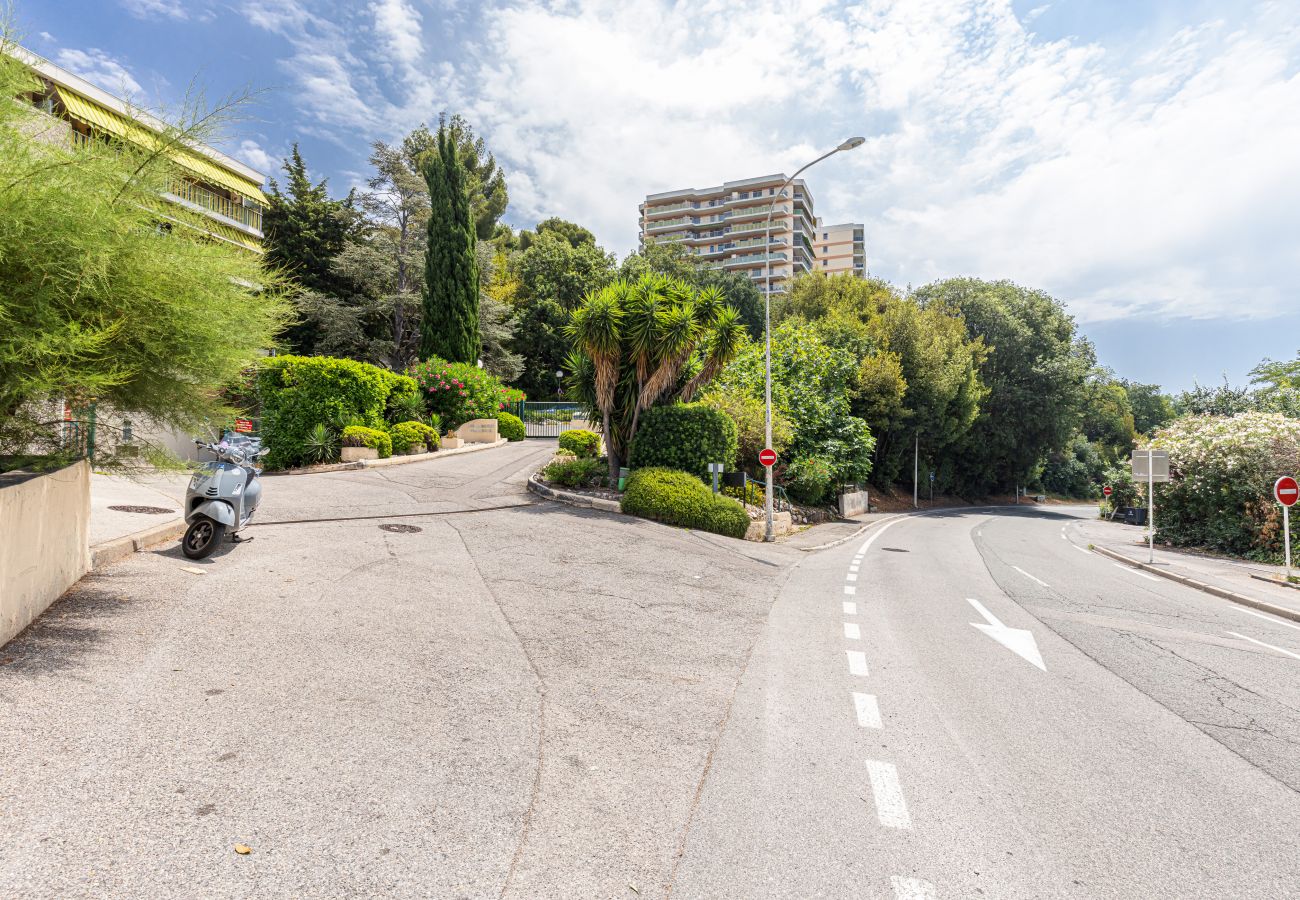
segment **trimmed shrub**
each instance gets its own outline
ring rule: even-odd
[[[326,357],[279,356],[266,359],[260,363],[257,376],[257,388],[262,410],[261,431],[263,443],[270,451],[266,461],[268,468],[275,469],[309,463],[313,455],[311,435],[316,425],[323,423],[349,423],[378,429],[384,427],[384,415],[392,399],[415,394],[417,387],[412,379],[362,362]]]
[[[738,446],[736,425],[728,416],[701,402],[649,408],[642,413],[630,456],[630,468],[662,467],[691,473],[701,479],[709,478],[708,464],[714,461],[734,466]]]
[[[733,537],[743,537],[750,521],[742,504],[732,499],[713,495],[710,489],[691,473],[658,467],[637,469],[629,476],[621,503],[622,512],[674,525],[717,533]]]
[[[526,436],[525,426],[520,418],[510,413],[502,411],[495,414],[495,417],[498,421],[498,431],[500,436],[511,442],[524,440]]]
[[[349,426],[343,430],[342,437],[343,446],[356,447],[368,447],[377,450],[380,458],[386,458],[392,455],[393,446],[391,437],[386,431],[360,426]]]
[[[452,363],[437,356],[409,367],[408,373],[414,380],[428,410],[439,415],[441,422],[449,429],[453,429],[468,421],[479,418],[494,418],[499,411],[524,400],[524,392],[506,386],[498,379],[486,371],[468,363]]]
[[[600,445],[600,437],[597,433],[583,429],[575,429],[562,432],[559,436],[559,446],[560,450],[569,452],[580,458],[594,458],[599,455]]]
[[[394,425],[391,429],[392,448],[394,453],[405,453],[412,445],[423,444],[430,450],[437,450],[439,446],[439,437],[437,432],[429,426],[417,421],[406,421]]]
[[[546,481],[568,487],[588,486],[596,482],[604,473],[604,468],[598,459],[590,458],[580,459],[563,457],[555,459],[542,470],[542,474]]]

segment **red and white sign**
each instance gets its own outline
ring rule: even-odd
[[[776,452],[770,448],[764,448],[759,455],[759,461],[763,466],[768,467],[775,465],[777,458]]]
[[[251,420],[242,418],[236,418],[234,424],[234,431],[241,433],[252,433],[253,429],[253,423]]]
[[[1111,496],[1114,490],[1108,485],[1103,487],[1103,496],[1107,497]]]
[[[1289,507],[1295,505],[1300,497],[1300,485],[1295,478],[1288,476],[1281,476],[1274,484],[1274,495],[1277,502],[1284,506]]]

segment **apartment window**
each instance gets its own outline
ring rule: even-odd
[[[827,232],[823,232],[823,240],[828,240],[828,234]]]
[[[748,199],[749,197],[749,192],[742,192],[738,195],[740,199]]]
[[[763,268],[756,268],[751,271],[751,274],[755,277],[761,277],[763,273]]]
[[[714,252],[715,250],[715,245],[709,245],[709,252]]]
[[[821,249],[822,254],[823,253],[827,253],[828,251],[828,246],[824,245],[823,245]]]

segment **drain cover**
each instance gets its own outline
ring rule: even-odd
[[[111,510],[121,512],[147,514],[168,514],[175,513],[173,509],[148,506],[120,505],[113,505],[108,507]]]
[[[392,533],[420,533],[423,529],[417,526],[402,524],[385,523],[378,526],[380,530]]]

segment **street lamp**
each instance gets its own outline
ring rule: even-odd
[[[771,360],[770,301],[771,287],[771,260],[770,233],[772,217],[776,202],[785,195],[785,190],[801,173],[838,152],[854,149],[865,142],[865,138],[856,136],[848,139],[835,148],[800,168],[783,183],[770,203],[766,222],[764,251],[766,272],[765,279],[765,424],[766,447],[771,447],[772,441]],[[765,496],[765,515],[766,521],[764,542],[774,542],[773,471],[772,466],[765,466],[766,485]],[[793,254],[793,242],[790,248]]]
[[[563,375],[563,370],[556,370],[555,374],[557,385],[557,399],[563,396],[563,390],[562,392],[561,382]]]

